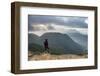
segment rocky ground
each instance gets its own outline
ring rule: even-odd
[[[39,54],[33,54],[30,50],[28,54],[28,59],[29,61],[36,60],[53,60],[66,59],[78,59],[87,58],[87,54],[68,54],[58,55],[54,55],[46,52]]]

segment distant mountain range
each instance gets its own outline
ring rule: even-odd
[[[37,49],[41,48],[42,52],[44,48],[43,47],[43,43],[45,39],[48,39],[49,47],[51,50],[49,50],[53,53],[54,52],[66,54],[64,53],[71,53],[78,54],[86,52],[84,48],[85,47],[81,47],[83,46],[79,44],[73,40],[72,39],[71,37],[68,36],[70,35],[55,32],[47,32],[49,33],[45,33],[41,36],[40,37],[32,33],[30,33],[28,34],[28,38],[29,50],[34,50],[34,48]],[[37,51],[36,49],[35,51]],[[34,47],[35,46],[37,47]]]
[[[75,42],[84,47],[85,50],[89,49],[88,48],[88,35],[79,33],[78,31],[74,30],[70,30],[66,32],[68,36],[70,36]]]

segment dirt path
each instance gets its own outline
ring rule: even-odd
[[[82,55],[69,54],[59,55],[52,55],[48,53],[42,53],[38,55],[34,55],[30,53],[28,59],[29,61],[36,60],[53,60],[66,59],[76,59],[87,58],[87,55],[86,54]]]

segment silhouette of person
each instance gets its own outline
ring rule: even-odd
[[[45,50],[49,49],[48,44],[48,39],[45,39],[44,44],[44,46]]]

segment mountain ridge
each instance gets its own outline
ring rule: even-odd
[[[57,49],[62,51],[59,52],[68,53],[83,53],[84,52],[84,48],[80,45],[73,41],[73,39],[71,39],[68,35],[60,33],[52,32],[47,32],[49,33],[45,33],[41,36],[40,37],[35,35],[36,34],[28,34],[29,37],[28,40],[29,45],[30,43],[34,43],[42,46],[43,48],[43,43],[45,39],[48,39],[49,47],[52,49],[53,48],[57,50]]]

